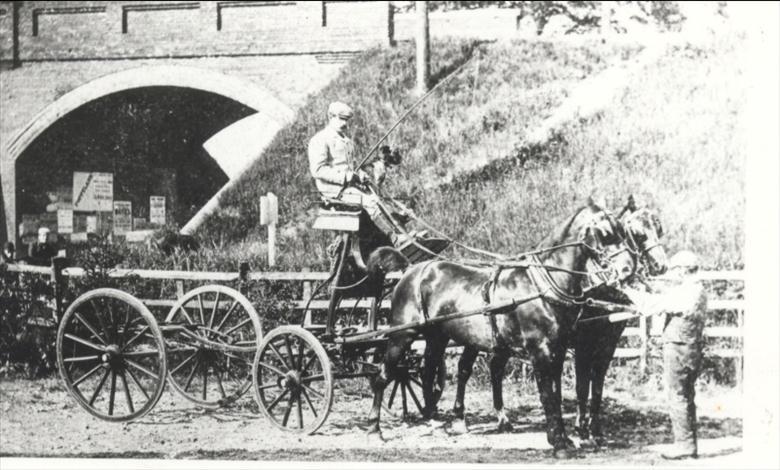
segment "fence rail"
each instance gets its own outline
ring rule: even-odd
[[[303,309],[307,305],[313,284],[327,280],[330,274],[326,272],[248,272],[248,265],[243,265],[239,271],[233,272],[186,271],[180,270],[114,269],[108,272],[109,276],[115,278],[137,277],[143,279],[176,281],[177,297],[185,295],[184,282],[214,282],[259,281],[303,282],[303,299],[292,299],[292,308]],[[638,326],[626,327],[623,333],[623,338],[639,338],[640,347],[623,347],[616,350],[614,357],[624,359],[638,359],[640,373],[644,373],[648,363],[650,336],[659,336],[661,329],[656,326],[662,325],[663,317],[657,315],[653,320],[653,328],[648,322],[648,317],[639,317]],[[735,326],[711,326],[704,329],[704,337],[721,339],[725,338],[742,339],[744,319],[744,299],[719,299],[715,298],[708,301],[708,311],[733,310],[737,312],[737,320]],[[82,277],[86,275],[85,269],[75,267],[62,268],[55,257],[52,267],[10,264],[6,266],[7,271],[12,272],[37,274],[50,276],[55,284],[55,296],[60,296],[64,277]],[[739,347],[731,349],[721,348],[709,348],[704,351],[710,357],[732,358],[736,360],[737,380],[741,379],[742,363],[742,349],[741,342]],[[698,274],[699,279],[705,281],[731,281],[744,282],[744,275],[742,271],[730,270],[728,271],[703,271]],[[160,307],[171,307],[176,303],[176,299],[140,299],[149,306]],[[309,306],[309,310],[326,310],[329,304],[328,300],[312,300]],[[358,304],[358,308],[370,308],[370,300],[361,300]],[[380,306],[389,309],[390,301],[385,299]],[[388,279],[398,279],[401,275],[391,272]]]

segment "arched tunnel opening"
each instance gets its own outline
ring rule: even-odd
[[[85,104],[63,116],[36,138],[22,153],[16,162],[17,220],[26,224],[28,234],[39,226],[56,227],[57,209],[73,209],[74,199],[80,195],[76,173],[111,173],[113,181],[113,201],[130,202],[133,229],[154,228],[150,197],[165,197],[165,222],[183,226],[228,180],[228,176],[203,147],[203,143],[218,132],[238,120],[255,113],[253,109],[224,96],[195,89],[165,86],[132,89],[110,94]],[[97,219],[97,231],[111,232],[112,214],[108,212],[77,211],[73,213],[72,232],[91,232],[87,218],[91,215]]]
[[[165,86],[132,89],[110,94],[85,104],[65,115],[49,127],[24,150],[16,162],[16,219],[34,230],[41,226],[56,226],[58,209],[73,209],[73,203],[80,193],[74,173],[111,173],[113,181],[113,201],[130,202],[133,229],[153,228],[150,197],[164,197],[166,223],[184,224],[228,181],[228,177],[218,164],[203,148],[203,143],[215,134],[236,121],[255,113],[253,109],[224,96],[195,89]],[[72,232],[90,231],[88,216],[96,217],[100,226],[96,231],[111,232],[111,212],[93,214],[78,210],[73,213]]]

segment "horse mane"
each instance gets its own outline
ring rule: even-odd
[[[546,248],[562,244],[568,235],[575,220],[588,206],[582,206],[563,224],[556,230],[554,230],[540,242],[536,245],[535,249]]]

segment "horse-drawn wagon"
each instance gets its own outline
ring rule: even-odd
[[[228,405],[251,389],[262,413],[277,427],[297,433],[313,433],[327,420],[334,396],[334,380],[367,376],[374,381],[381,371],[380,362],[399,337],[419,339],[432,329],[460,324],[465,327],[476,317],[490,318],[496,340],[495,317],[511,317],[527,306],[538,308],[585,301],[579,290],[570,290],[575,278],[609,275],[611,281],[633,273],[637,247],[627,249],[627,240],[615,228],[615,220],[600,208],[584,208],[564,224],[564,230],[533,251],[515,257],[474,263],[475,280],[487,279],[482,290],[493,288],[493,294],[468,307],[441,311],[400,323],[389,317],[380,322],[380,304],[387,294],[397,289],[398,277],[388,280],[380,252],[418,261],[415,267],[433,265],[451,239],[409,237],[401,252],[382,247],[387,241],[379,239],[357,207],[326,204],[319,210],[323,219],[346,218],[356,223],[319,224],[331,229],[339,228],[330,275],[312,293],[300,324],[280,326],[264,333],[263,320],[246,296],[227,286],[211,285],[196,288],[179,298],[162,321],[158,321],[141,301],[124,292],[107,288],[90,291],[74,300],[63,315],[57,334],[58,367],[69,392],[90,414],[108,421],[129,421],[147,414],[159,400],[166,383],[187,399],[206,409]],[[406,354],[407,349],[392,352],[392,373],[383,384],[392,386],[387,407],[399,396],[405,413],[411,400],[421,413],[424,407],[412,386],[431,387],[421,376],[421,356]],[[518,296],[496,295],[497,272],[515,270],[531,277],[533,288]],[[308,305],[326,286],[330,291],[325,324],[314,323]],[[361,299],[370,299],[369,311],[360,325],[350,321]]]

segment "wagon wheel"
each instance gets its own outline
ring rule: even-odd
[[[262,333],[261,321],[257,313],[247,298],[239,292],[226,286],[210,285],[194,289],[178,300],[166,318],[166,326],[171,329],[166,335],[168,358],[168,380],[173,388],[185,398],[205,408],[217,408],[235,401],[251,387],[251,370],[252,360]],[[170,328],[175,325],[182,328]]]
[[[383,397],[383,408],[394,416],[400,416],[404,420],[408,419],[415,408],[421,417],[424,407],[422,389],[421,372],[422,356],[414,351],[408,350],[400,363],[396,377],[387,383]],[[379,365],[384,359],[384,350],[380,347],[374,355],[374,362]]]
[[[165,346],[161,332],[151,312],[138,300],[132,296],[116,289],[104,288],[90,291],[76,299],[65,312],[58,330],[56,347],[59,372],[71,396],[92,415],[108,421],[129,421],[145,415],[159,400],[165,385],[166,363]]]
[[[331,409],[333,396],[333,381],[330,361],[325,350],[317,338],[305,329],[295,326],[280,326],[265,336],[255,356],[252,373],[255,397],[264,415],[276,426],[283,430],[298,433],[312,434],[323,424]]]

